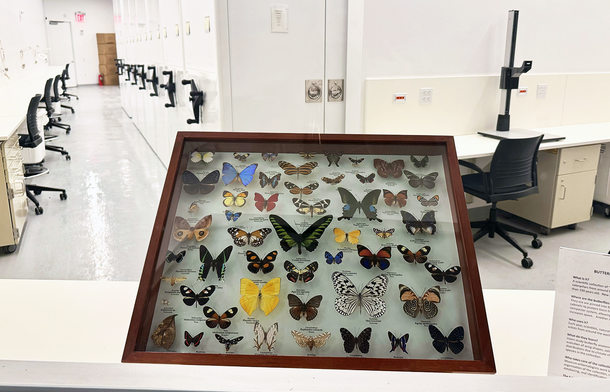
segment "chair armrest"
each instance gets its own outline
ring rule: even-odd
[[[488,184],[487,173],[485,172],[479,167],[473,163],[463,160],[458,160],[459,165],[463,166],[475,171],[476,172],[482,176],[485,189],[485,193],[490,196],[490,188],[489,190]]]

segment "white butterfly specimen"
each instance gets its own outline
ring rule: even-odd
[[[276,340],[276,336],[278,332],[279,327],[277,322],[275,323],[265,332],[263,328],[258,321],[254,326],[254,338],[255,348],[259,351],[263,344],[266,344],[269,351],[273,350]]]
[[[363,306],[371,317],[381,317],[386,311],[386,304],[382,297],[386,292],[388,284],[388,277],[383,274],[376,277],[369,281],[359,293],[350,279],[340,272],[336,271],[331,276],[332,282],[335,290],[338,295],[334,302],[334,306],[337,312],[344,316],[349,316],[355,311],[356,307],[360,307],[360,313]]]

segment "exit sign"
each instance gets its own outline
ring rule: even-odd
[[[75,18],[76,22],[84,22],[85,20],[85,15],[87,14],[80,12],[75,12]]]

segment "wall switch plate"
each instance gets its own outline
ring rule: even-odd
[[[433,88],[431,87],[426,87],[424,88],[420,88],[419,97],[419,104],[431,104],[432,102],[433,92]]]
[[[393,102],[396,103],[405,103],[406,101],[406,93],[394,93]]]
[[[528,88],[529,87],[519,87],[517,90],[517,95],[520,96],[527,96]]]
[[[537,93],[536,98],[539,99],[545,99],[547,95],[548,88],[548,84],[538,84],[537,89]]]

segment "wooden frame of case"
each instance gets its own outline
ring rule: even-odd
[[[373,370],[495,373],[495,365],[475,253],[453,137],[449,136],[423,136],[304,134],[197,132],[178,132],[152,233],[123,355],[122,362],[230,366],[246,366]],[[185,170],[188,154],[185,150],[186,142],[203,142],[214,143],[218,146],[239,142],[241,151],[257,152],[278,151],[286,153],[309,151],[306,145],[320,151],[320,145],[362,145],[365,152],[388,156],[388,151],[400,152],[402,147],[418,148],[425,152],[428,147],[445,149],[443,155],[446,160],[448,174],[447,181],[452,185],[448,192],[451,210],[454,217],[454,228],[462,276],[474,360],[404,359],[337,357],[285,356],[258,356],[256,361],[252,361],[252,355],[230,354],[203,354],[144,351],[153,327],[151,323],[163,265],[158,266],[159,254],[167,249],[168,241],[163,244],[164,233],[169,218],[174,216],[179,198],[173,194],[181,173]],[[216,151],[234,151],[220,149]]]

